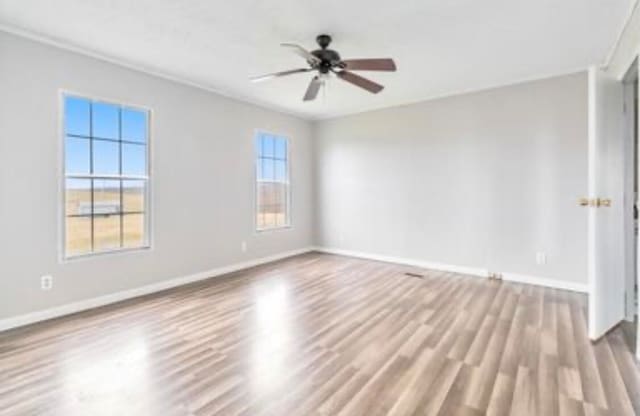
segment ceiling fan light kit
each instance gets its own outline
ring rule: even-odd
[[[337,51],[328,48],[331,43],[332,39],[329,35],[322,34],[315,37],[320,49],[309,51],[299,45],[291,43],[282,43],[281,46],[288,48],[294,53],[305,59],[309,67],[290,70],[265,75],[251,78],[254,82],[300,73],[316,71],[316,75],[312,78],[302,101],[310,101],[315,99],[321,87],[331,74],[335,74],[338,78],[375,94],[381,91],[385,87],[350,71],[396,71],[396,66],[393,60],[389,58],[369,59],[351,59],[343,60]]]

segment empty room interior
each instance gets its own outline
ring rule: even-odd
[[[639,272],[639,105],[640,7],[637,0],[468,0],[340,1],[0,0],[0,415],[301,416],[419,415],[614,416],[640,415]]]

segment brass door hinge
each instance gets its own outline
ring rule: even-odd
[[[612,203],[611,199],[595,198],[580,198],[579,200],[579,204],[580,206],[599,207],[610,207]]]

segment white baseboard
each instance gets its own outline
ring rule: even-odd
[[[347,250],[325,247],[320,247],[314,247],[314,251],[351,257],[356,257],[384,262],[402,264],[427,269],[451,272],[475,276],[481,277],[485,277],[488,275],[488,271],[484,269],[461,266],[456,266],[433,262],[397,257],[369,253]]]
[[[383,255],[326,247],[316,246],[314,251],[373,260],[385,262],[394,263],[429,269],[463,274],[480,277],[487,277],[489,272],[487,269],[463,266],[450,265],[441,263]],[[588,289],[586,284],[579,283],[556,279],[525,275],[506,272],[502,274],[504,280],[521,283],[547,287],[572,291],[583,293],[587,293]]]
[[[588,288],[587,284],[543,277],[525,275],[514,273],[503,273],[503,279],[509,281],[527,284],[547,287],[583,293],[588,293]]]
[[[0,320],[0,331],[3,331],[87,310],[138,297],[154,293],[210,278],[224,275],[233,272],[268,263],[282,259],[313,251],[312,246],[300,249],[294,250],[226,266],[181,277],[165,280],[148,285],[76,302],[26,314]]]

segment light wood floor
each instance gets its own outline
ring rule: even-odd
[[[586,296],[574,293],[519,284],[492,282],[482,279],[330,255],[308,254],[224,277],[22,329],[0,334],[0,414],[5,415],[300,415],[627,415],[640,414],[640,372],[619,328],[594,345],[588,341],[585,320]],[[424,278],[406,276],[407,271],[426,274]]]

